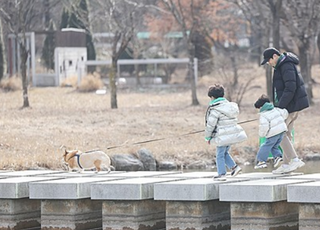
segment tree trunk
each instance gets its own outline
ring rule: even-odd
[[[317,38],[317,45],[319,53],[320,53],[320,33],[319,31]],[[319,56],[319,65],[320,63],[320,54]]]
[[[236,59],[235,55],[232,52],[231,54],[231,58],[230,56],[231,62],[231,63],[233,70],[233,80],[232,84],[234,88],[235,87],[238,85],[238,75]]]
[[[141,86],[140,75],[139,76],[140,72],[140,66],[137,64],[134,65],[134,69],[136,80],[136,84],[137,88],[139,86]],[[135,59],[137,59],[136,57]]]
[[[272,80],[273,70],[269,65],[265,64],[264,67],[266,71],[265,75],[266,79],[266,92],[268,96],[272,99],[273,99],[272,90]],[[265,35],[266,36],[262,37],[262,44],[264,45],[264,49],[263,50],[269,46],[270,42],[270,32],[271,34],[270,28],[266,28]],[[261,58],[262,56],[262,51],[261,53]],[[271,32],[274,33],[274,32],[275,31]],[[260,62],[262,61],[261,59]],[[259,64],[260,66],[260,63]]]
[[[194,62],[194,46],[192,43],[188,43],[189,63],[188,69],[189,68],[188,74],[189,72],[189,77],[191,85],[192,99],[192,105],[199,105],[199,102],[197,98],[196,81],[195,77]]]
[[[111,70],[109,74],[109,81],[110,91],[111,103],[111,107],[112,109],[116,109],[118,108],[117,103],[117,89],[116,82],[117,64],[117,60],[114,58],[112,58],[112,61]]]
[[[273,71],[272,67],[268,66],[267,65],[266,74],[266,81],[267,91],[267,95],[270,96],[268,97],[272,99],[273,98],[272,91],[272,75]]]
[[[282,0],[278,0],[274,1],[269,1],[270,11],[272,15],[273,23],[271,28],[272,36],[272,46],[276,48],[276,49],[280,49],[280,14],[282,10]],[[267,92],[266,92],[269,97],[269,98],[273,98],[272,91],[272,81],[273,69],[267,65],[266,70],[266,80]],[[267,40],[264,41],[264,44],[268,44],[270,43],[269,38],[270,31],[269,30],[266,32],[267,36]]]
[[[43,0],[42,5],[43,3],[44,13],[44,28],[48,30],[49,29],[50,21],[50,5],[49,0]]]
[[[24,23],[23,15],[22,10],[24,6],[21,1],[19,7],[19,25],[21,28],[21,32],[22,36],[20,39],[19,34],[18,32],[16,35],[18,42],[19,40],[20,50],[20,60],[21,58],[20,66],[22,79],[23,95],[23,104],[22,108],[30,107],[29,106],[28,93],[28,89],[27,70],[27,66],[28,52],[26,49],[26,41],[27,43],[26,34],[26,26]]]
[[[301,46],[298,46],[299,51],[300,69],[302,77],[303,77],[310,104],[313,104],[312,100],[313,96],[312,91],[312,81],[310,68],[308,67],[309,63],[308,46],[308,44],[302,43],[301,42]]]
[[[277,48],[275,49],[280,49],[280,14],[282,10],[282,0],[277,0],[271,7],[271,12],[273,16],[272,34],[273,40],[273,47]]]
[[[4,72],[6,64],[5,51],[4,39],[2,38],[4,37],[3,30],[2,21],[0,18],[0,82],[4,76]]]
[[[23,94],[23,104],[22,108],[30,107],[29,106],[28,94],[28,90],[27,71],[27,63],[28,53],[26,49],[25,42],[26,42],[25,35],[24,33],[24,41],[20,42],[20,52],[21,61],[20,65],[21,71],[22,80]]]

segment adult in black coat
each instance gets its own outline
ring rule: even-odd
[[[276,49],[272,47],[266,49],[263,53],[263,60],[260,65],[263,65],[267,63],[274,68],[273,79],[272,86],[273,84],[273,102],[276,107],[287,109],[289,113],[286,123],[288,127],[288,130],[281,143],[281,147],[283,152],[283,165],[272,172],[275,174],[281,174],[291,172],[305,165],[303,161],[299,159],[292,142],[292,137],[293,125],[298,116],[298,112],[310,106],[309,103],[303,80],[296,67],[299,63],[298,57],[292,53],[288,52],[281,53]]]

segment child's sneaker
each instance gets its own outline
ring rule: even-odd
[[[274,163],[273,164],[275,168],[278,167],[281,162],[282,161],[283,161],[282,157],[277,157],[274,159]]]
[[[213,180],[220,181],[226,181],[226,175],[221,174],[221,175],[214,176],[213,179]]]
[[[258,162],[258,163],[254,168],[254,169],[258,169],[267,168],[267,166],[266,162],[262,161],[263,162]]]
[[[231,172],[231,176],[235,177],[235,176],[239,174],[242,170],[242,169],[237,165],[233,167]]]

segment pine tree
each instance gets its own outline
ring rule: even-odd
[[[61,16],[60,30],[64,28],[67,28],[68,26],[69,19],[69,15],[68,10],[64,8]]]
[[[87,23],[88,27],[84,28],[85,30],[86,28],[86,39],[87,55],[87,59],[90,60],[95,60],[96,58],[96,54],[91,33],[89,29],[89,23]],[[87,0],[81,0],[80,3],[80,7],[82,14],[83,12],[83,17],[86,22],[89,22],[88,9]]]
[[[96,58],[96,54],[94,45],[91,33],[89,28],[89,24],[88,9],[87,0],[81,0],[77,9],[73,9],[71,14],[67,16],[66,17],[67,12],[64,11],[62,17],[63,17],[61,23],[62,28],[75,28],[84,29],[86,32],[86,40],[87,56],[87,60],[95,60]],[[93,67],[89,67],[87,71],[92,72],[96,69]],[[66,25],[65,21],[67,21]]]
[[[88,11],[87,0],[81,0],[79,5],[79,9],[74,11],[69,18],[68,27],[73,28],[77,28],[84,29],[86,32],[86,39],[87,55],[87,59],[90,60],[95,60],[96,56],[96,54],[93,42],[91,33],[88,27],[89,27]],[[77,15],[76,14],[75,12],[77,12]]]
[[[44,47],[42,51],[42,60],[44,60],[44,65],[45,63],[46,68],[55,70],[54,69],[54,59],[55,41],[55,36],[53,33],[49,33],[46,37],[44,43]],[[49,31],[54,31],[55,29],[54,23],[51,21],[50,20]]]

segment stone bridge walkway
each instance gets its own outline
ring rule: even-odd
[[[249,230],[263,229],[284,230],[303,230],[320,229],[320,173],[312,174],[293,173],[282,175],[274,175],[270,173],[243,173],[234,178],[228,176],[227,181],[219,182],[212,179],[216,172],[145,171],[131,172],[114,171],[108,174],[104,172],[97,174],[90,171],[81,174],[47,170],[30,170],[26,171],[0,171],[0,229],[64,229],[86,230],[90,229],[119,230],[131,229],[138,230],[185,230],[189,229],[202,230],[216,229]]]

